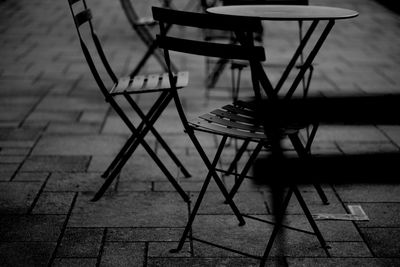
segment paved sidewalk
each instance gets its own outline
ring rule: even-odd
[[[143,149],[139,149],[127,164],[118,180],[101,200],[94,202],[89,201],[104,180],[99,177],[129,135],[128,130],[104,102],[83,58],[66,0],[7,0],[0,3],[0,266],[258,266],[258,261],[194,241],[188,242],[180,253],[172,254],[168,251],[175,247],[187,220],[189,207],[182,201]],[[301,188],[312,213],[347,213],[346,208],[349,204],[361,205],[370,220],[366,222],[334,221],[317,221],[330,247],[330,258],[313,236],[287,231],[284,251],[274,248],[268,263],[283,266],[400,266],[400,185],[365,185],[324,186],[331,205],[323,205],[312,187]],[[338,22],[316,59],[316,68],[310,91],[314,94],[332,95],[343,94],[400,93],[400,17],[373,0],[310,0],[311,4],[343,7],[360,11],[360,16],[352,20]],[[259,254],[263,252],[271,226],[249,220],[245,227],[239,228],[229,209],[222,202],[219,192],[212,186],[194,226],[194,234],[246,252]],[[87,0],[93,11],[95,25],[116,73],[128,73],[146,49],[131,29],[117,0]],[[374,151],[398,151],[400,147],[400,126],[320,127],[314,146],[313,153],[352,153]],[[180,183],[194,199],[200,188],[206,170],[184,132],[172,104],[156,125],[193,175],[191,179],[178,178]],[[191,72],[190,87],[183,92],[183,101],[191,117],[230,100],[230,78],[226,71],[207,101],[204,88],[204,60],[180,56],[178,66]],[[296,23],[270,23],[264,27],[268,36],[265,43],[268,58],[273,65],[288,59],[296,41]],[[270,190],[247,182],[237,196],[238,207],[243,213],[266,218],[271,218]],[[298,204],[294,199],[290,204],[287,217],[291,224],[305,229],[309,228]],[[214,151],[214,140],[208,136],[202,136],[210,152]],[[157,63],[151,60],[144,71],[161,71]],[[161,157],[165,156],[150,136],[149,142]],[[278,76],[279,70],[275,67],[270,70],[274,81]],[[141,105],[148,106],[152,99],[140,98]],[[167,159],[166,164],[179,177],[179,173]],[[250,84],[245,72],[243,87]],[[232,178],[225,177],[225,183],[232,184]],[[232,148],[224,157],[232,157]],[[140,5],[145,1],[135,0]],[[175,0],[180,5],[184,0]]]

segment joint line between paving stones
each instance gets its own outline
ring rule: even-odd
[[[400,149],[400,147],[388,134],[379,127],[375,125],[376,128],[389,140],[392,145],[393,145],[398,149]]]
[[[272,215],[272,212],[268,204],[267,198],[269,197],[267,196],[265,191],[260,191],[261,195],[262,196],[264,205],[266,209],[268,215]]]
[[[42,132],[40,133],[38,137],[35,141],[31,148],[29,150],[24,159],[19,165],[18,167],[13,174],[9,180],[9,182],[12,182],[14,179],[16,175],[20,170],[28,158],[31,154],[35,146],[36,146],[43,135],[43,133],[46,129],[45,128],[47,127],[44,127]],[[17,127],[20,128],[20,125]],[[35,106],[39,104],[37,102],[37,104]],[[47,178],[48,180],[48,177]]]
[[[143,267],[147,267],[148,263],[148,258],[149,246],[149,242],[145,242],[144,254]]]
[[[284,267],[289,267],[288,258],[288,256],[282,256],[282,259]]]
[[[108,107],[103,120],[101,124],[100,125],[99,129],[99,133],[102,133],[104,130],[106,123],[107,119],[111,113],[112,111],[112,109],[109,105]]]
[[[86,163],[86,165],[84,169],[87,174],[88,172],[88,170],[91,163],[93,159],[93,156],[91,155],[90,154],[89,159]]]
[[[75,79],[75,80],[72,84],[70,89],[66,95],[66,96],[70,97],[72,93],[75,89],[79,83],[80,82],[83,80],[83,75],[80,75],[79,77]]]
[[[39,191],[36,196],[27,212],[29,214],[31,214],[39,199],[42,194],[47,183],[51,175],[51,173],[48,173],[48,174],[40,189],[39,190]]]
[[[192,257],[194,257],[194,253],[193,236],[193,227],[190,227],[189,236],[189,243],[190,253]],[[188,221],[190,217],[191,206],[191,202],[190,199],[187,203],[188,217]]]
[[[23,52],[19,55],[16,56],[15,60],[16,62],[20,61],[23,57],[27,56],[36,46],[37,48],[37,43],[34,43],[29,46],[31,47],[29,47]]]
[[[65,220],[60,233],[59,237],[58,237],[56,246],[50,258],[48,265],[48,267],[51,267],[56,257],[58,248],[60,247],[62,239],[63,239],[67,226],[67,225],[72,213],[72,211],[74,207],[79,193],[77,191],[72,201],[70,208],[68,212]]]
[[[34,111],[39,105],[49,94],[52,86],[48,86],[48,90],[40,97],[39,101],[36,102],[32,107],[26,114],[26,115],[21,121],[18,125],[18,128],[22,127],[22,126],[26,121],[27,119]],[[32,84],[34,84],[40,79],[38,78],[34,80],[33,80]],[[47,123],[46,127],[43,128],[46,128],[48,124],[49,123]],[[41,74],[37,75],[40,76]],[[54,87],[54,84],[53,85]]]
[[[96,267],[99,267],[100,265],[101,260],[104,250],[104,249],[106,238],[108,228],[106,226],[104,229],[102,238],[100,247],[96,262]]]
[[[369,245],[357,224],[356,225],[355,221],[352,221],[352,223],[355,227],[361,238],[373,257],[375,258],[377,257],[372,249]],[[336,196],[339,200],[339,201],[347,212],[347,209],[342,199],[334,186],[331,185],[333,191]]]

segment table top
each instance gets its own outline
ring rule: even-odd
[[[358,16],[358,12],[352,10],[334,7],[303,5],[304,6],[296,5],[237,5],[233,6],[219,6],[206,9],[208,13],[226,15],[258,18],[262,20],[335,20],[352,18]]]

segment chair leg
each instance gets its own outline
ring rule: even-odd
[[[150,129],[150,130],[155,137],[156,139],[164,149],[180,170],[182,171],[183,175],[187,178],[191,177],[190,173],[187,170],[180,161],[162,137],[156,130],[152,125]],[[132,107],[135,111],[140,117],[144,123],[148,124],[148,119],[147,117],[142,111],[136,103],[130,96],[128,100]]]
[[[250,142],[249,140],[245,140],[239,150],[236,154],[235,157],[231,163],[227,171],[227,174],[231,174],[236,167],[237,164],[243,155],[247,148]]]
[[[233,200],[229,196],[229,194],[223,183],[219,177],[215,169],[212,165],[204,151],[201,146],[199,142],[195,136],[193,131],[189,129],[188,134],[200,156],[211,174],[213,177],[216,183],[223,195],[226,201],[227,201],[238,220],[239,221],[239,225],[244,225],[245,223],[244,219]],[[227,139],[226,135],[222,139],[220,144],[218,150],[221,149],[221,153]],[[214,159],[218,162],[219,157]],[[215,167],[216,165],[218,163],[215,163]]]
[[[219,59],[217,63],[215,65],[211,73],[207,75],[206,87],[209,89],[214,87],[219,77],[225,68],[228,62],[228,60],[226,59]]]
[[[154,43],[150,46],[145,54],[136,66],[134,70],[130,72],[130,76],[133,77],[139,74],[139,73],[142,68],[152,55],[155,57],[155,58],[160,64],[164,71],[168,71],[168,67],[165,63],[162,53],[157,47],[158,45],[156,41],[154,41]],[[171,65],[171,67],[173,72],[177,72],[178,68],[174,65]]]
[[[144,118],[138,114],[142,119],[142,121],[136,129],[136,133],[132,133],[131,137],[127,141],[120,151],[103,174],[102,177],[107,178],[111,171],[115,169],[117,165],[125,155],[127,151],[132,145],[138,135],[142,130],[145,125],[145,121],[151,120],[151,118],[157,111],[165,100],[167,96],[167,92],[163,92],[159,97],[154,103],[148,112],[146,116],[143,113],[133,100],[128,94],[125,94],[125,97],[130,104],[134,104],[136,108],[134,108],[136,112],[140,111]],[[127,124],[128,128],[131,123],[127,117],[127,116],[121,114],[125,114],[114,105],[119,111],[118,114],[122,116],[122,120]],[[121,171],[124,166],[124,164],[119,165],[119,171]]]
[[[309,157],[309,154],[305,149],[298,135],[299,134],[291,134],[293,135],[289,135],[289,137],[299,157]],[[317,191],[323,204],[328,205],[329,203],[328,198],[327,198],[325,193],[322,188],[319,184],[313,184]]]
[[[252,153],[248,161],[247,161],[234,185],[230,191],[229,194],[229,198],[232,199],[233,199],[243,181],[249,170],[252,165],[260,152],[263,146],[263,144],[262,143],[258,143],[256,147]]]
[[[276,237],[279,232],[281,228],[283,223],[283,219],[288,205],[290,201],[293,191],[289,189],[285,198],[282,204],[282,206],[280,212],[276,214],[276,218],[274,227],[268,242],[260,263],[260,266],[264,266],[269,254],[271,250]]]
[[[301,194],[299,190],[296,186],[292,186],[292,189],[301,207],[304,212],[306,217],[319,241],[322,247],[322,249],[323,247],[326,251],[328,247],[316,223]]]
[[[121,159],[133,142],[135,140],[136,136],[133,134],[132,134],[121,149],[113,160],[101,176],[103,178],[107,178],[112,170],[114,169],[117,164]]]
[[[232,92],[232,98],[234,103],[238,100],[239,96],[240,85],[241,79],[241,75],[243,68],[243,66],[231,66]],[[235,73],[235,69],[237,69],[237,77],[236,79]]]
[[[159,109],[151,117],[144,129],[139,132],[137,130],[120,108],[117,106],[114,107],[117,112],[125,122],[130,129],[137,137],[136,139],[122,158],[115,167],[110,175],[96,194],[92,200],[93,201],[98,201],[105,192],[112,182],[118,175],[122,167],[132,155],[140,143],[145,149],[161,170],[170,182],[181,196],[186,203],[190,199],[174,178],[162,162],[150,147],[144,139],[145,135],[150,131],[150,127],[152,127],[155,122],[172,98],[170,94],[165,93],[165,95],[161,95],[160,98],[163,98],[163,102]]]
[[[185,228],[177,247],[177,248],[170,250],[170,252],[174,253],[179,252],[182,248],[196,216],[199,209],[204,196],[207,190],[207,188],[210,182],[213,175],[213,171],[215,168],[221,155],[223,149],[227,138],[228,137],[224,136],[219,146],[213,161],[210,166],[209,171],[206,177],[198,196]]]
[[[314,183],[313,185],[317,192],[320,198],[324,205],[329,205],[329,201],[327,197],[320,184],[316,184]]]

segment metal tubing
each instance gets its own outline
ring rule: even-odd
[[[150,130],[150,126],[154,124],[154,123],[161,113],[162,112],[156,112],[147,126],[138,134],[136,129],[127,117],[117,105],[116,108],[117,113],[121,113],[120,115],[132,132],[137,134],[137,138],[128,150],[125,156],[120,161],[114,169],[107,180],[104,183],[100,189],[96,194],[92,200],[93,201],[98,201],[105,192],[112,182],[117,176],[121,168],[127,161],[136,149],[140,142],[141,143],[150,156],[155,162],[166,176],[167,178],[175,188],[181,196],[185,202],[189,202],[189,198],[184,191],[179,185],[162,162],[157,156],[144,139],[144,137],[148,132]],[[167,105],[171,99],[170,95],[164,98],[166,98],[163,103],[163,105]],[[163,110],[164,108],[160,109]]]
[[[201,204],[203,198],[207,190],[207,188],[211,180],[213,170],[217,164],[225,144],[228,136],[224,136],[221,141],[216,153],[213,161],[210,167],[209,166],[209,171],[205,179],[196,201],[185,228],[180,240],[176,249],[172,249],[171,252],[174,253],[179,252],[182,248],[188,234],[190,230],[199,208]]]
[[[118,153],[111,163],[100,177],[107,178],[112,170],[113,169],[114,169],[116,165],[121,159],[131,145],[134,140],[135,140],[136,136],[135,134],[132,134],[128,139],[124,145]]]
[[[327,252],[327,248],[328,248],[324,239],[316,223],[313,218],[311,213],[308,208],[300,192],[296,186],[293,186],[291,187],[298,201],[308,220],[321,245],[323,249],[324,248]]]
[[[226,200],[231,207],[232,210],[236,216],[239,222],[239,225],[244,225],[245,223],[244,219],[237,207],[236,205],[230,197],[229,199],[229,193],[220,179],[215,169],[211,164],[200,144],[197,139],[194,135],[193,131],[191,131],[191,134],[189,134],[196,148],[203,160],[207,167],[211,173],[217,185],[224,196]],[[222,137],[227,139],[227,136]]]
[[[303,50],[313,33],[317,26],[319,21],[315,20],[316,21],[313,21],[306,33],[304,37],[301,41],[289,63],[283,73],[277,84],[275,89],[275,93],[278,94],[284,83],[287,79],[291,71],[295,65],[299,57],[303,55]]]
[[[152,125],[150,129],[150,130],[157,140],[161,145],[177,166],[182,172],[185,177],[187,178],[192,177],[174,153],[162,137],[156,130]],[[148,120],[145,115],[136,103],[131,98],[128,101],[137,114],[139,115],[143,122],[147,123],[149,121]]]
[[[236,154],[235,157],[231,163],[227,171],[226,170],[227,174],[229,174],[233,173],[233,169],[235,169],[238,162],[241,158],[243,154],[246,150],[250,142],[249,140],[245,140],[239,150]]]
[[[119,172],[118,170],[119,173],[125,164],[126,163],[120,164],[118,163],[124,158],[126,153],[130,148],[135,140],[142,130],[145,124],[144,120],[142,120],[142,121],[128,140],[130,142],[128,147],[123,147],[120,152],[107,169],[103,176],[108,176],[111,171],[113,171],[118,165]],[[148,122],[151,118],[158,109],[165,99],[166,95],[167,97],[167,92],[163,92],[155,102],[151,108],[150,109],[146,117],[145,118]],[[127,124],[128,128],[130,128],[128,124],[132,124],[127,116],[124,113],[125,121],[123,118],[123,121]],[[132,105],[133,101],[134,102],[128,94],[124,94],[124,95],[128,102]],[[113,101],[111,104],[114,109],[116,108],[117,104]],[[122,154],[120,156],[120,153],[124,153]],[[122,109],[121,112],[122,114]],[[118,112],[117,113],[120,115]],[[129,121],[128,123],[126,122]]]
[[[282,226],[282,223],[285,213],[293,192],[290,188],[283,203],[282,204],[282,209],[280,213],[276,215],[277,220],[269,239],[261,261],[259,266],[264,266],[269,254],[275,239],[278,233]]]
[[[304,64],[301,68],[293,83],[285,97],[286,99],[290,99],[297,87],[300,82],[304,76],[305,72],[311,65],[314,59],[329,33],[333,27],[335,23],[335,21],[334,20],[330,20],[326,26],[314,47],[311,51],[306,60]]]
[[[301,142],[301,141],[298,135],[297,134],[293,134],[289,136],[289,137],[297,153],[300,158],[305,157],[309,157],[310,155],[309,150],[306,150]],[[328,199],[324,192],[322,188],[319,184],[314,183],[313,185],[317,191],[317,192],[319,195],[323,204],[328,205],[329,203]]]
[[[229,193],[229,198],[232,199],[233,199],[249,170],[251,166],[257,157],[260,152],[263,145],[261,142],[257,144],[257,145],[250,157],[243,168],[241,173],[240,173],[239,177],[232,188]]]

